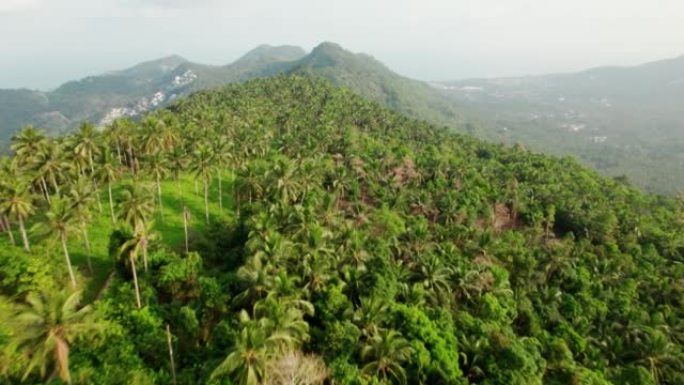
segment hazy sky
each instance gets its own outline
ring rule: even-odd
[[[604,64],[632,64],[684,54],[684,0],[347,0],[334,2],[322,0],[0,0],[0,88],[23,87],[47,89],[69,80],[129,66],[139,62],[175,53],[194,61],[213,64],[227,64],[261,43],[298,45],[308,50],[322,41],[334,41],[353,51],[369,53],[403,75],[426,80],[515,75],[577,70]]]

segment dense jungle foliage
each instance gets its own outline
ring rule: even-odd
[[[0,253],[0,384],[422,384],[495,385],[576,384],[683,385],[684,379],[684,201],[642,194],[619,180],[604,178],[567,157],[561,159],[479,141],[405,117],[319,80],[303,76],[281,76],[199,93],[135,122],[120,119],[100,133],[87,123],[70,136],[50,139],[33,127],[25,127],[10,142],[15,156],[1,160],[0,211],[2,215]]]

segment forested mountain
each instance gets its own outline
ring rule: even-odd
[[[137,121],[116,120],[101,133],[87,124],[68,136],[49,138],[29,126],[11,142],[17,156],[0,160],[0,209],[3,230],[0,246],[0,383],[143,384],[456,384],[513,385],[557,384],[676,385],[684,383],[684,200],[649,196],[613,179],[602,177],[569,158],[557,158],[481,141],[401,115],[319,79],[297,75],[261,79],[194,94]]]
[[[336,84],[348,87],[360,94],[406,113],[444,123],[453,122],[456,115],[446,100],[433,89],[424,83],[399,76],[368,55],[352,53],[333,43],[322,43],[309,54],[299,47],[262,45],[249,52],[231,64],[223,66],[204,65],[190,62],[178,56],[172,56],[141,64],[129,69],[69,82],[50,92],[43,92],[23,90],[0,90],[0,106],[0,141],[6,140],[23,125],[30,124],[42,127],[53,133],[72,129],[87,120],[100,124],[107,124],[120,117],[136,117],[145,112],[164,106],[178,97],[200,90],[282,73],[306,73],[324,77]]]
[[[655,192],[673,194],[684,190],[684,118],[681,101],[684,96],[684,56],[633,67],[612,67],[598,68],[576,73],[515,78],[466,80],[439,84],[472,118],[494,128],[491,137],[510,142],[521,141],[533,149],[562,154],[572,154],[608,175],[626,175],[640,186]]]
[[[300,73],[319,76],[400,112],[488,140],[510,144],[521,143],[533,150],[560,155],[572,155],[606,175],[625,178],[646,191],[672,195],[684,190],[684,123],[679,102],[684,94],[684,57],[630,68],[601,68],[573,74],[501,79],[484,79],[428,84],[400,76],[369,55],[352,53],[333,43],[322,43],[307,54],[302,48],[291,46],[259,46],[231,64],[223,66],[202,65],[174,56],[138,65],[130,69],[70,82],[51,92],[20,90],[0,90],[0,154],[4,143],[24,124],[33,124],[54,133],[73,129],[85,119],[103,126],[120,117],[139,117],[142,113],[167,105],[178,97],[200,90],[282,73]]]

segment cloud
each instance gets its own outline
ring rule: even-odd
[[[38,7],[40,0],[0,0],[0,14],[5,13],[9,13],[20,12],[34,9]]]

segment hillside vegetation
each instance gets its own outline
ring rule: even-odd
[[[87,124],[70,136],[49,140],[32,128],[23,129],[11,142],[17,157],[2,160],[0,204],[5,229],[0,254],[0,383],[145,384],[466,384],[501,385],[568,384],[676,385],[684,383],[684,201],[645,195],[613,179],[604,178],[568,158],[561,159],[477,141],[403,116],[322,81],[301,75],[258,80],[195,94],[136,122],[118,120],[100,134]]]
[[[615,176],[625,175],[638,186],[648,191],[671,195],[684,191],[684,137],[682,129],[684,125],[680,101],[684,95],[684,57],[658,61],[632,67],[603,67],[575,73],[498,79],[477,79],[446,83],[446,94],[459,104],[470,120],[479,121],[490,128],[490,138],[508,142],[520,142],[535,150],[565,155],[572,155],[606,175]]]

